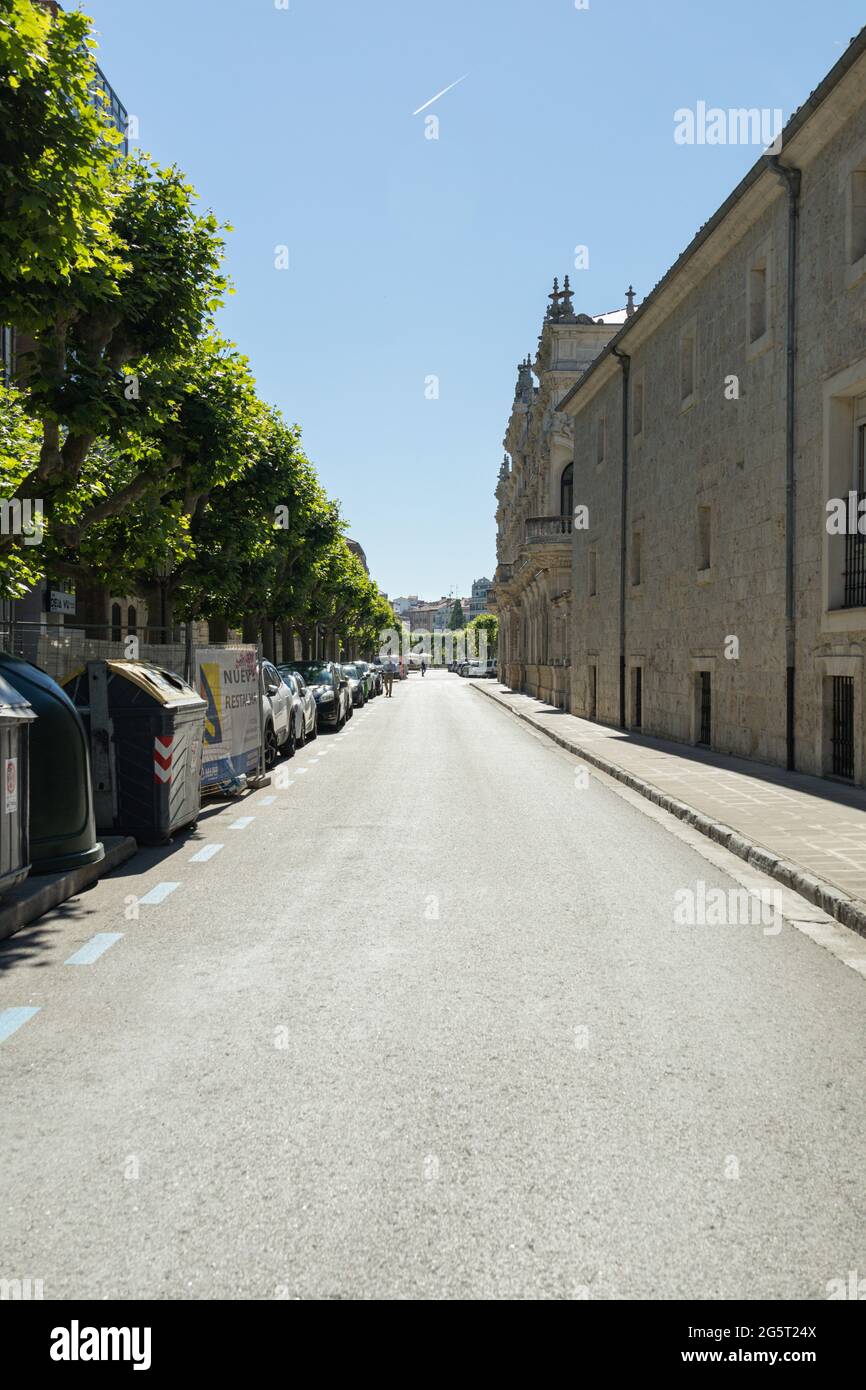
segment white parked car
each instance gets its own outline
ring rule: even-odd
[[[285,682],[279,671],[268,660],[262,660],[260,668],[260,677],[262,686],[265,765],[268,770],[273,767],[282,750],[290,755],[294,752],[297,723],[294,707],[299,700],[294,692]]]
[[[286,665],[280,665],[278,669],[283,679],[297,695],[296,728],[296,747],[303,747],[307,739],[314,739],[318,732],[318,716],[316,700],[312,691],[306,684],[301,674]]]

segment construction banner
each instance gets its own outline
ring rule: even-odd
[[[259,771],[261,743],[257,650],[255,646],[196,649],[195,674],[196,687],[206,704],[202,765],[202,786],[209,786],[234,781],[241,777],[254,775]]]

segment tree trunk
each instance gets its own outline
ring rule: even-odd
[[[257,615],[245,615],[243,619],[242,634],[244,643],[249,643],[256,644],[259,639],[259,620]]]
[[[221,617],[208,620],[209,641],[222,643],[226,643],[228,639],[228,623],[227,618]]]

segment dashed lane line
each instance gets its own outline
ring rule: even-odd
[[[150,890],[146,895],[139,899],[139,906],[146,905],[159,905],[181,885],[177,882],[162,882]]]
[[[13,1034],[40,1011],[39,1007],[31,1007],[22,1006],[9,1008],[0,1011],[0,1042],[4,1041]]]
[[[193,863],[205,863],[212,859],[224,846],[220,843],[212,843],[205,846],[192,856],[188,862]]]
[[[123,937],[123,933],[98,933],[63,963],[67,965],[81,966],[93,964],[99,958],[113,945]]]

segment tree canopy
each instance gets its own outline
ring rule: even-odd
[[[394,624],[393,612],[348,546],[339,504],[327,496],[301,446],[300,430],[258,397],[249,361],[218,332],[216,317],[230,288],[224,269],[225,236],[232,229],[199,204],[194,188],[179,168],[163,168],[146,155],[123,156],[120,137],[97,98],[91,22],[79,12],[53,12],[31,0],[0,0],[0,303],[4,320],[16,328],[19,350],[14,382],[0,383],[0,593],[19,598],[45,575],[94,581],[117,592],[146,593],[159,579],[174,615],[242,624],[326,625],[348,639],[374,646],[379,630]],[[39,507],[38,535],[25,523]]]

